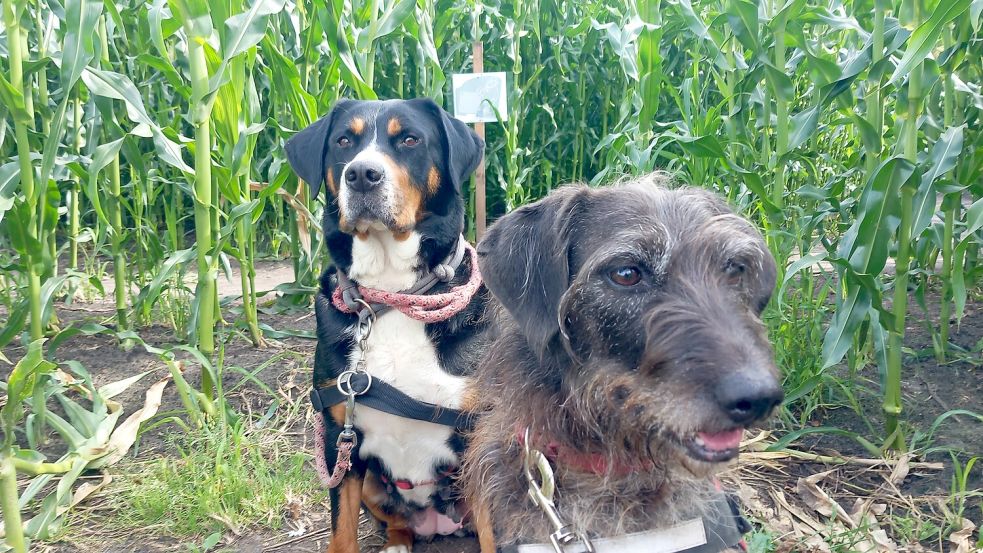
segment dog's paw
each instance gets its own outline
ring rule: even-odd
[[[384,547],[379,553],[411,553],[412,551],[411,547],[406,545],[395,545]]]

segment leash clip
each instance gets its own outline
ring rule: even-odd
[[[563,548],[577,542],[583,544],[583,553],[594,553],[595,549],[590,539],[584,534],[575,530],[572,525],[563,521],[560,517],[553,499],[555,491],[555,480],[553,471],[548,460],[543,453],[530,447],[529,428],[525,430],[523,459],[525,476],[529,485],[528,494],[533,503],[542,510],[555,530],[548,538],[556,553],[566,553]],[[533,473],[533,467],[538,472],[539,481]]]
[[[354,420],[355,400],[356,396],[364,394],[372,387],[372,376],[366,369],[366,359],[367,341],[373,325],[376,319],[376,315],[370,304],[360,298],[355,298],[354,302],[361,304],[363,308],[359,313],[359,319],[355,329],[355,336],[360,353],[354,369],[345,370],[337,379],[336,386],[339,392],[346,397],[345,406],[345,418],[344,427],[337,440],[339,448],[343,443],[348,443],[352,449],[357,445],[357,436],[354,430]],[[352,383],[353,377],[365,375],[367,382],[364,388],[356,391]]]
[[[354,431],[354,410],[356,393],[347,394],[345,406],[345,417],[344,428],[338,436],[336,445],[340,447],[344,443],[349,442],[353,448],[357,445],[357,435]],[[339,378],[339,390],[341,390],[340,383]]]

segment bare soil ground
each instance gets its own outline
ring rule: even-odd
[[[942,451],[927,459],[904,459],[901,464],[880,464],[853,441],[835,436],[810,436],[792,446],[813,455],[850,458],[850,463],[834,465],[808,458],[757,451],[761,443],[751,439],[740,465],[725,478],[734,489],[739,489],[753,519],[764,523],[781,551],[830,550],[808,536],[843,531],[848,542],[861,526],[863,537],[872,535],[871,526],[885,530],[885,537],[906,551],[956,551],[954,544],[946,542],[913,544],[894,519],[939,520],[947,507],[952,474],[948,453]],[[931,339],[916,308],[909,333],[904,385],[905,417],[915,428],[927,429],[940,414],[956,408],[983,413],[983,360],[979,354],[983,345],[983,309],[971,303],[961,326],[955,330],[951,340],[968,353],[941,365],[931,356]],[[243,336],[232,336],[225,347],[225,364],[252,371],[279,354],[279,360],[255,375],[276,392],[284,410],[289,403],[301,402],[300,413],[288,430],[290,446],[314,455],[308,428],[311,415],[307,400],[315,341],[294,336],[271,340],[265,349],[254,349]],[[153,532],[122,528],[114,522],[111,486],[83,505],[60,542],[41,546],[38,551],[95,553],[189,551],[189,545],[202,539],[157,535]],[[285,506],[281,515],[287,523],[278,531],[263,526],[226,533],[217,551],[323,552],[329,540],[327,500],[306,505],[299,517]],[[78,360],[91,372],[97,386],[150,369],[165,370],[162,362],[139,347],[123,352],[111,335],[78,336],[58,346],[56,361]],[[963,462],[971,455],[983,456],[983,426],[967,417],[954,417],[938,428],[933,444],[961,452]],[[112,305],[105,301],[61,308],[58,313],[62,327],[83,321],[104,322],[113,317]],[[857,389],[870,391],[857,395],[865,413],[876,415],[869,422],[875,429],[880,427],[876,367],[853,376]],[[143,435],[135,453],[137,461],[172,454],[164,437],[169,432],[180,432],[175,426],[162,426]],[[261,321],[280,331],[313,331],[315,323],[311,311],[261,315]],[[231,399],[238,409],[256,414],[264,413],[276,399],[251,384],[236,390]],[[869,435],[868,426],[853,411],[843,408],[820,412],[815,424],[836,426]],[[421,553],[472,553],[478,550],[472,538],[450,538],[416,546]],[[873,516],[858,523],[821,514],[828,498],[846,512],[866,506]],[[149,377],[117,398],[130,413],[141,404],[144,391],[155,379]],[[159,326],[140,329],[140,335],[149,345],[166,346],[175,340],[170,329]],[[363,550],[377,551],[383,540],[366,518],[363,525]],[[264,288],[272,288],[291,275],[279,264],[263,277]],[[181,408],[174,386],[167,387],[161,411]],[[977,470],[970,480],[970,489],[983,489],[983,471]],[[14,363],[23,353],[23,347],[11,346],[3,351]],[[126,479],[126,461],[109,469],[116,479]],[[966,514],[979,525],[978,498]],[[227,370],[226,386],[239,382],[240,376]],[[286,532],[303,525],[304,534],[293,538]],[[194,368],[187,375],[195,382]],[[856,550],[857,544],[843,550]]]

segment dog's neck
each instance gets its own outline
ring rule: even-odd
[[[445,244],[432,239],[425,239],[421,233],[414,231],[398,235],[388,231],[372,231],[352,237],[351,257],[352,261],[347,273],[349,278],[362,286],[389,292],[400,292],[411,288],[424,276],[430,272],[440,263],[445,263],[459,246],[459,236]]]
[[[352,244],[352,263],[348,273],[350,278],[363,286],[391,292],[398,292],[412,287],[419,277],[421,261],[419,253],[421,238],[418,233],[412,232],[398,240],[391,231],[370,231],[354,238]]]

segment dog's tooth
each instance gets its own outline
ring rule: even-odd
[[[698,446],[702,447],[706,446],[704,441],[701,437],[697,435],[694,440],[695,444]]]

